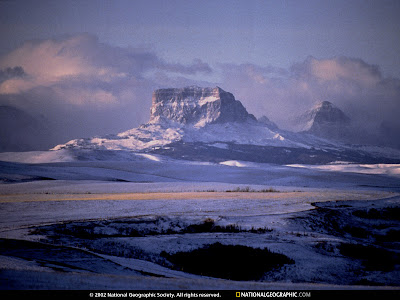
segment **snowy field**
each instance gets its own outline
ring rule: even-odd
[[[0,157],[0,289],[230,289],[400,289],[400,165],[359,165],[342,163],[320,166],[294,165],[288,166],[231,161],[216,163],[191,162],[147,154],[131,155],[120,160],[77,160],[69,152],[52,151],[19,154],[3,153]],[[256,257],[256,261],[248,260],[250,256]]]

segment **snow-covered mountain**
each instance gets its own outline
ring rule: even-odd
[[[193,86],[180,89],[162,89],[156,90],[153,94],[151,112],[150,123],[159,123],[167,120],[176,122],[182,124],[189,124],[195,127],[203,127],[208,124],[224,123],[231,122],[244,122],[257,119],[254,116],[248,113],[240,101],[236,100],[232,94],[223,90],[219,87],[213,88],[202,88]]]
[[[340,160],[355,161],[382,162],[382,157],[389,160],[393,158],[393,152],[388,155],[373,155],[367,151],[343,145],[337,142],[326,139],[324,133],[332,133],[331,128],[345,126],[349,121],[343,112],[328,102],[323,102],[305,115],[304,119],[309,126],[304,128],[303,133],[297,133],[281,130],[265,116],[258,120],[230,93],[225,91],[218,87],[212,88],[203,88],[195,86],[182,88],[159,89],[153,92],[152,103],[149,122],[138,127],[118,134],[99,137],[72,140],[65,144],[56,146],[51,150],[72,149],[101,150],[121,150],[156,153],[179,158],[212,161],[222,161],[232,159],[263,162],[288,163],[323,163]]]
[[[160,89],[153,92],[150,120],[139,127],[115,135],[73,140],[65,144],[56,146],[53,150],[75,147],[94,149],[117,150],[148,150],[165,146],[171,143],[180,141],[185,142],[201,142],[205,143],[224,142],[240,144],[284,146],[303,146],[304,141],[293,141],[284,137],[270,121],[265,122],[264,118],[260,123],[251,113],[250,115],[240,101],[236,100],[234,96],[218,87],[212,88],[202,88],[193,86],[179,89]]]

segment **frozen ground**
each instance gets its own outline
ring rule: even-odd
[[[399,243],[400,225],[400,187],[398,165],[349,165],[344,163],[324,166],[283,166],[230,161],[220,164],[181,161],[154,155],[137,155],[121,161],[79,161],[60,152],[30,153],[36,164],[26,164],[30,155],[20,153],[18,158],[7,153],[0,156],[0,242],[0,289],[263,289],[387,289],[400,287],[400,247]],[[249,263],[247,269],[238,263],[247,258],[236,254],[235,245],[246,246],[248,251],[265,248],[290,259],[270,269],[266,266],[262,276],[253,280],[232,280],[197,270],[182,262],[173,261],[174,254],[194,255],[196,249],[205,249],[213,257],[209,246],[218,243],[225,247],[227,258],[245,273],[257,267]]]

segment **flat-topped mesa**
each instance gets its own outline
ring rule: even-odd
[[[218,87],[212,88],[203,88],[195,86],[190,87],[178,88],[159,89],[153,92],[150,122],[155,123],[168,120],[184,124],[188,124],[201,127],[207,124],[233,122],[245,122],[251,120],[257,121],[253,115],[248,113],[244,106],[230,93],[225,91]]]

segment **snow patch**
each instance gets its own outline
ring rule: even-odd
[[[273,138],[275,139],[279,139],[280,141],[284,141],[285,139],[285,138],[281,136],[281,135],[277,133],[278,134],[275,134]]]
[[[150,160],[159,162],[162,160],[159,157],[154,155],[141,153],[137,153],[136,155],[144,157]]]
[[[248,165],[242,162],[240,162],[235,160],[232,160],[228,161],[220,162],[221,165],[231,166],[238,167],[248,167]]]
[[[220,99],[219,97],[214,96],[210,96],[208,97],[204,97],[200,98],[198,102],[199,106],[202,106],[208,103],[213,102],[214,102]]]
[[[229,149],[229,145],[225,143],[212,143],[214,144],[210,144],[210,146],[222,149]]]

